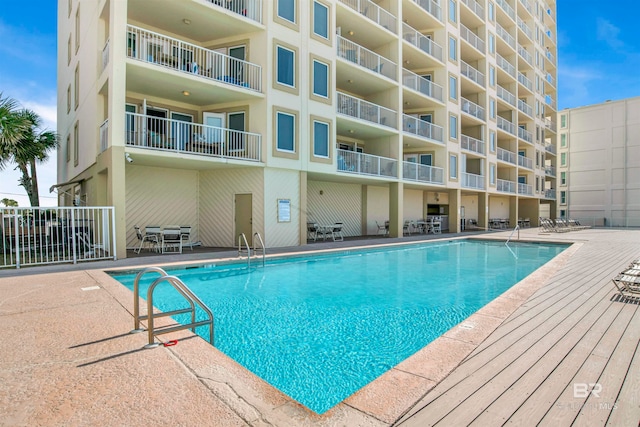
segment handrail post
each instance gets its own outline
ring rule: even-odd
[[[140,323],[141,317],[139,314],[139,282],[141,278],[145,273],[152,272],[157,272],[161,274],[161,277],[167,276],[167,273],[162,268],[158,267],[148,267],[137,274],[137,275],[134,281],[134,290],[133,288],[134,296],[134,329],[129,333],[139,333],[145,330],[140,328]],[[145,320],[149,313],[148,312],[147,316],[142,316]]]

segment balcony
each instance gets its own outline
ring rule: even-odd
[[[485,87],[485,75],[475,68],[465,62],[461,60],[461,74],[483,87]]]
[[[360,175],[397,178],[397,167],[398,161],[394,159],[346,150],[337,149],[337,171]]]
[[[441,127],[420,119],[404,114],[402,115],[403,124],[403,131],[420,137],[428,140],[437,142],[441,144],[444,142],[444,129]]]
[[[480,175],[462,172],[461,175],[461,185],[463,188],[478,189],[485,189],[485,175]]]
[[[514,65],[513,65],[507,60],[498,54],[496,52],[496,61],[498,66],[508,74],[514,78],[516,78],[516,69]]]
[[[397,18],[392,14],[375,3],[369,0],[338,0],[343,4],[355,10],[377,24],[395,34],[397,30]]]
[[[555,64],[555,57],[547,48],[545,56],[552,64]]]
[[[477,104],[465,98],[461,97],[461,111],[467,114],[477,118],[480,120],[485,121],[485,112],[484,108]]]
[[[518,27],[522,30],[525,35],[532,41],[534,40],[533,33],[532,31],[524,21],[518,17],[517,22]]]
[[[544,170],[545,170],[545,175],[549,177],[555,177],[556,175],[556,171],[554,166],[546,166]]]
[[[505,1],[507,0],[496,0],[496,4],[498,4],[501,8],[511,19],[515,21],[516,17],[516,15],[515,10]]]
[[[443,61],[443,48],[432,40],[419,32],[407,24],[403,22],[403,39],[412,45],[413,45],[428,55],[441,62]]]
[[[556,190],[554,189],[548,189],[544,191],[544,198],[546,199],[555,200],[556,198]]]
[[[106,119],[101,125],[99,131],[101,152],[104,152],[108,147],[108,119]]]
[[[554,35],[550,28],[547,26],[545,26],[544,32],[547,37],[555,44],[556,42]]]
[[[244,89],[261,92],[262,74],[261,66],[188,43],[134,26],[127,25],[127,57],[133,59],[183,73],[189,75]]]
[[[394,80],[396,79],[397,71],[397,67],[395,63],[347,39],[338,36],[337,53],[338,57],[342,58],[361,67]]]
[[[109,49],[109,40],[107,40],[104,47],[103,46],[102,55],[102,70],[103,72],[106,68],[109,62],[109,58],[110,54]]]
[[[518,165],[521,167],[533,170],[533,163],[532,159],[530,159],[524,156],[520,155],[518,155]]]
[[[408,88],[420,93],[425,96],[436,100],[441,103],[443,102],[443,95],[444,89],[440,86],[406,69],[403,69],[403,85]]]
[[[549,106],[555,110],[556,110],[556,103],[552,96],[550,95],[545,95],[545,103]]]
[[[521,100],[518,100],[518,109],[525,114],[530,117],[533,118],[533,111],[532,107],[528,105],[525,101]]]
[[[126,125],[125,138],[126,145],[144,149],[212,157],[260,162],[261,158],[261,135],[242,131],[150,116],[136,113],[126,113],[125,120]]]
[[[208,2],[221,7],[232,12],[250,19],[258,23],[262,23],[262,0],[243,0],[242,2],[236,1],[214,0],[206,0]]]
[[[496,34],[503,40],[511,47],[514,49],[516,48],[516,41],[514,37],[505,29],[498,23],[496,21]]]
[[[519,82],[527,88],[531,92],[533,92],[533,84],[531,80],[526,77],[523,73],[519,72],[517,77],[518,81]]]
[[[442,168],[426,165],[419,164],[419,163],[403,161],[403,179],[413,181],[435,184],[444,184],[444,169]]]
[[[515,107],[516,103],[516,96],[501,86],[497,84],[497,96],[509,104]]]
[[[484,21],[485,17],[484,16],[484,10],[483,6],[478,3],[477,1],[473,0],[462,0],[462,2],[474,12],[474,14]]]
[[[498,179],[497,180],[497,191],[506,193],[510,193],[515,194],[516,192],[517,187],[516,182],[506,180]]]
[[[462,38],[470,44],[477,50],[485,54],[486,50],[485,42],[477,35],[465,26],[460,23],[460,34]]]
[[[376,124],[397,129],[397,112],[378,105],[345,94],[337,91],[338,101],[337,113]]]
[[[532,133],[521,127],[518,127],[518,137],[531,144],[533,144],[533,137]]]
[[[533,194],[533,188],[531,184],[518,183],[518,194],[523,195],[528,195],[532,196]]]
[[[497,159],[514,165],[516,164],[516,153],[506,150],[502,148],[498,147],[497,150]]]
[[[502,130],[506,132],[515,136],[516,134],[515,125],[509,121],[499,116],[497,118],[497,127]]]
[[[461,148],[478,154],[485,155],[485,145],[484,141],[462,134],[461,133],[461,137],[460,144]]]
[[[533,10],[531,5],[528,0],[520,0],[520,2],[524,7],[530,14],[533,14]]]
[[[439,21],[442,22],[442,9],[437,3],[432,0],[413,0],[414,3],[434,17]]]
[[[554,132],[557,132],[557,127],[556,122],[555,122],[550,119],[546,118],[545,121],[545,127],[550,130]]]
[[[548,83],[553,87],[555,88],[556,86],[555,80],[553,76],[549,73],[547,73],[546,78],[547,83]]]
[[[533,59],[530,53],[523,46],[519,45],[517,46],[518,53],[529,65],[533,66]]]
[[[545,147],[545,151],[551,154],[556,155],[556,146],[553,144],[545,144],[544,149]]]

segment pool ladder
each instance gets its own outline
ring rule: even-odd
[[[193,333],[196,333],[196,327],[200,326],[209,325],[209,342],[214,346],[214,319],[212,311],[177,277],[169,275],[161,268],[157,267],[148,267],[137,274],[134,283],[134,328],[131,333],[143,332],[145,330],[140,327],[140,321],[144,320],[148,320],[148,344],[143,348],[154,348],[160,345],[154,341],[155,336],[186,329],[191,329]],[[159,313],[154,313],[153,306],[153,293],[156,287],[162,282],[167,282],[183,296],[191,307]],[[147,315],[140,315],[139,298],[139,282],[142,276],[150,272],[157,272],[162,276],[155,280],[149,287],[147,293]],[[155,328],[154,323],[155,318],[171,316],[186,313],[191,313],[191,322],[187,324],[183,324],[171,325],[159,328]],[[196,321],[196,305],[200,307],[206,314],[206,320]]]
[[[238,237],[238,256],[241,257],[244,251],[243,248],[243,242],[244,244],[244,248],[246,248],[247,258],[247,266],[250,267],[251,265],[251,248],[248,242],[244,233],[241,233]],[[264,267],[265,263],[265,259],[266,251],[264,243],[260,233],[256,232],[253,235],[253,251],[257,254],[258,250],[262,251],[262,266]],[[257,246],[257,242],[261,243],[259,247]]]

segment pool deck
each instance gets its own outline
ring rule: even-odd
[[[4,344],[0,363],[0,426],[71,426],[168,425],[229,426],[241,425],[272,426],[352,426],[501,425],[592,425],[637,426],[640,419],[640,302],[621,299],[610,280],[640,254],[640,230],[593,229],[559,234],[539,234],[537,229],[525,229],[520,232],[521,240],[576,242],[567,250],[454,328],[323,415],[315,414],[273,388],[188,331],[161,336],[163,341],[179,338],[176,346],[144,350],[147,334],[128,334],[133,327],[131,292],[107,275],[103,270],[236,257],[237,252],[198,253],[138,258],[78,265],[60,265],[0,271],[0,315]],[[320,243],[274,251],[284,253],[420,240],[423,235],[404,238]],[[511,231],[483,234],[479,237],[506,239]],[[447,239],[472,234],[438,236]]]

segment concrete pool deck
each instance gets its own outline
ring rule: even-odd
[[[0,315],[4,334],[0,373],[0,425],[196,425],[200,426],[269,425],[343,425],[347,426],[504,424],[529,425],[541,422],[556,425],[637,425],[640,418],[640,303],[619,298],[610,279],[640,255],[640,230],[593,229],[560,234],[539,234],[537,229],[526,229],[520,232],[520,240],[565,241],[574,245],[457,326],[323,415],[316,415],[272,387],[188,331],[161,337],[165,340],[180,338],[176,346],[142,350],[148,335],[127,333],[133,328],[132,293],[106,274],[103,270],[190,261],[190,254],[75,265],[64,265],[0,271]],[[277,252],[295,252],[415,240],[422,237],[322,243]],[[511,231],[481,235],[485,238],[507,239]],[[216,258],[235,257],[236,253],[218,252]],[[201,262],[207,255],[197,254]]]

